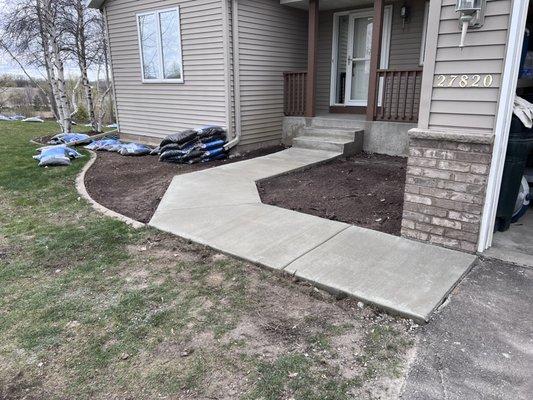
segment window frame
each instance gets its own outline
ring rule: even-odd
[[[138,43],[141,72],[141,79],[142,83],[154,84],[163,83],[184,84],[184,78],[183,53],[182,47],[181,22],[180,6],[175,6],[170,8],[158,9],[137,13],[135,14],[137,29]],[[161,33],[161,27],[160,14],[171,11],[177,11],[179,47],[180,51],[179,60],[181,68],[181,78],[178,79],[174,78],[167,78],[161,77],[153,79],[145,78],[143,56],[143,50],[141,36],[140,17],[148,15],[155,15],[156,19],[157,41],[158,61],[161,75],[164,76],[164,68],[163,51]]]

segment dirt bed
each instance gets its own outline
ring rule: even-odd
[[[141,222],[148,222],[153,214],[172,179],[173,176],[196,171],[260,156],[283,150],[282,146],[277,146],[258,150],[227,160],[222,160],[199,164],[172,164],[159,162],[157,156],[127,157],[112,153],[100,151],[94,164],[87,172],[85,179],[85,184],[88,192],[94,200],[108,208]]]
[[[377,155],[362,154],[357,156],[337,160],[305,170],[261,181],[258,186],[263,203],[269,204],[321,217],[344,222],[396,235],[400,235],[406,167],[406,158]]]

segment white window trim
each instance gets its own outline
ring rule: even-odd
[[[181,34],[181,23],[180,10],[179,6],[169,8],[153,10],[139,13],[136,13],[136,19],[140,62],[141,68],[141,77],[142,83],[152,84],[153,83],[167,83],[184,84],[184,75],[183,56]],[[158,78],[154,79],[146,79],[144,73],[143,56],[143,52],[141,38],[140,23],[139,18],[142,16],[156,14],[157,43],[161,75],[164,74],[163,56],[163,52],[161,40],[160,14],[169,11],[177,11],[178,21],[178,32],[180,55],[179,59],[181,67],[181,78],[179,79]]]
[[[355,14],[363,16],[373,16],[375,11],[371,8],[367,8],[365,9],[359,9],[336,12],[333,15],[332,54],[330,77],[330,106],[346,107],[348,105],[344,103],[336,103],[336,76],[337,64],[338,42],[338,29],[339,17],[344,15]],[[384,7],[387,11],[384,16],[382,38],[380,65],[380,69],[387,69],[389,64],[390,48],[392,26],[393,6],[392,4]],[[368,102],[363,102],[366,104],[361,104],[362,106],[366,106]],[[378,101],[381,102],[381,96],[380,94]]]
[[[426,42],[427,30],[429,11],[429,0],[425,1],[424,12],[423,27],[422,34],[422,38],[421,42],[420,55],[419,66],[423,66],[424,65],[424,61],[426,50]]]

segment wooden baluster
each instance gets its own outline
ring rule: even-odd
[[[411,104],[411,116],[410,120],[412,121],[414,118],[415,114],[414,107],[415,101],[416,87],[417,77],[417,73],[416,69],[413,73],[412,95]]]
[[[305,96],[305,89],[306,77],[306,73],[302,73],[300,74],[301,82],[301,104],[300,115],[304,116],[306,107]]]
[[[395,120],[398,120],[399,118],[400,101],[401,83],[402,78],[401,71],[400,71],[398,75],[398,86],[396,103],[396,107]]]
[[[296,107],[296,94],[297,96],[296,89],[296,83],[294,78],[294,74],[291,75],[292,89],[292,95],[291,97],[292,101],[292,105],[293,115],[295,114],[297,110]]]
[[[409,73],[410,72],[406,71],[406,78],[404,87],[405,89],[405,96],[402,96],[403,109],[403,113],[402,120],[405,120],[406,118],[406,111],[407,99],[408,87]],[[404,75],[402,71],[402,76]]]
[[[296,111],[295,111],[299,116],[300,104],[300,94],[299,89],[300,91],[299,85],[299,81],[298,74],[295,74],[294,77],[295,85],[296,89],[295,98],[295,107]]]

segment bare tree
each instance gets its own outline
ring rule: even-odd
[[[66,55],[63,45],[64,33],[60,25],[64,11],[64,6],[59,0],[18,0],[11,9],[2,16],[4,33],[2,43],[4,48],[9,49],[10,54],[21,67],[25,64],[31,64],[44,68],[47,80],[50,86],[51,100],[52,107],[64,132],[70,132],[72,127],[71,114],[71,105],[67,94],[65,80],[65,63]]]
[[[99,43],[103,41],[103,36],[101,32],[98,28],[98,21],[99,15],[96,11],[87,8],[82,0],[68,0],[66,4],[63,24],[66,34],[65,48],[71,53],[79,68],[81,79],[80,83],[83,89],[88,116],[93,129],[97,130],[97,119],[95,113],[95,104],[93,90],[89,78],[89,69],[92,64],[98,63],[99,59]]]

